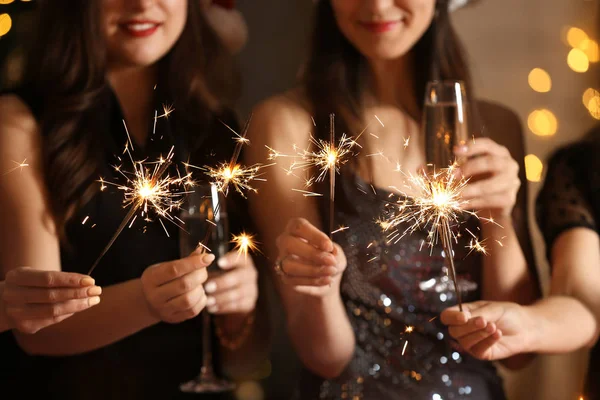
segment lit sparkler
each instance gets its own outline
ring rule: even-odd
[[[231,243],[235,244],[234,250],[236,250],[239,256],[244,256],[245,259],[249,252],[254,252],[258,250],[257,244],[254,240],[254,235],[243,232],[239,235],[233,235]]]
[[[187,193],[184,188],[192,182],[189,174],[184,176],[172,177],[168,175],[168,169],[172,162],[174,155],[174,148],[172,147],[167,156],[154,162],[142,161],[134,161],[128,144],[124,148],[134,167],[132,172],[122,170],[122,166],[115,166],[114,169],[125,178],[126,184],[111,183],[100,178],[101,190],[105,190],[109,184],[124,192],[124,198],[123,202],[124,208],[130,207],[129,211],[106,246],[87,274],[90,275],[127,225],[131,226],[137,217],[137,213],[141,211],[140,216],[148,222],[150,213],[158,215],[160,223],[168,234],[161,217],[177,225],[180,221],[178,217],[172,215],[171,212],[179,208],[183,202],[183,196]],[[128,133],[128,143],[132,143]]]
[[[329,176],[329,237],[331,238],[334,232],[335,190],[336,178],[336,174],[339,174],[341,165],[345,164],[354,153],[354,147],[360,147],[357,141],[367,128],[355,139],[344,134],[340,138],[336,144],[335,129],[335,118],[334,114],[330,114],[330,133],[329,141],[310,137],[308,149],[298,150],[295,145],[296,154],[291,156],[280,152],[267,146],[269,153],[269,160],[274,160],[283,157],[295,158],[287,172],[291,174],[297,170],[307,171],[315,169],[316,173],[306,180],[305,187],[311,186],[315,183],[322,182]],[[302,191],[305,196],[317,196],[320,194],[312,192]]]
[[[448,168],[442,169],[431,174],[406,175],[408,180],[407,188],[417,193],[412,196],[395,187],[404,197],[396,202],[388,203],[390,213],[387,218],[377,221],[384,231],[389,231],[388,240],[395,243],[404,237],[424,227],[428,228],[427,244],[432,247],[440,241],[443,247],[451,276],[457,296],[459,307],[462,312],[462,302],[460,290],[457,280],[452,247],[452,241],[456,239],[451,229],[451,225],[460,225],[462,214],[468,214],[485,221],[494,222],[490,219],[481,218],[473,211],[468,211],[468,201],[463,200],[461,194],[469,180],[455,177],[456,163]],[[469,232],[473,238],[469,247],[474,251],[485,252],[485,248],[475,235]],[[398,228],[404,225],[408,226],[405,228]]]
[[[275,164],[262,165],[264,164],[257,164],[247,167],[239,164],[238,161],[243,145],[251,143],[246,137],[251,119],[248,119],[241,135],[236,132],[228,125],[224,124],[227,128],[235,134],[236,145],[231,160],[220,164],[216,167],[206,166],[200,167],[185,163],[184,165],[188,167],[203,170],[207,176],[209,176],[220,192],[224,193],[227,197],[231,186],[241,195],[246,198],[245,193],[249,191],[256,193],[258,191],[251,185],[255,181],[266,181],[262,176],[261,170]]]

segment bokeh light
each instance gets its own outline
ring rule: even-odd
[[[539,68],[533,68],[529,74],[528,79],[529,84],[532,89],[537,92],[544,93],[551,91],[552,83],[551,78],[548,72],[543,69]]]
[[[588,35],[582,29],[574,27],[569,27],[566,33],[566,40],[569,45],[574,48],[579,48],[584,41],[589,39]]]
[[[570,68],[574,71],[579,73],[583,73],[588,71],[590,62],[585,52],[578,48],[573,48],[569,53],[567,58],[567,62]]]
[[[236,399],[241,400],[263,400],[265,397],[264,391],[260,385],[260,384],[254,381],[243,382],[239,383],[235,393]]]
[[[1,37],[7,34],[10,30],[12,26],[12,20],[10,16],[11,15],[4,13],[6,14],[0,14],[0,37]]]
[[[593,63],[600,61],[600,55],[599,46],[597,42],[593,40],[589,39],[585,39],[580,43],[581,44],[577,47],[585,53],[589,61]]]
[[[543,163],[538,157],[533,154],[529,154],[525,156],[525,162],[526,176],[528,181],[533,182],[540,182],[542,177],[543,169]]]
[[[555,115],[550,111],[546,109],[537,109],[530,113],[528,119],[528,126],[531,131],[535,134],[539,136],[551,136],[555,135],[558,129],[558,121]]]

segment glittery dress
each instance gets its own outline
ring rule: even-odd
[[[490,400],[504,399],[502,382],[491,363],[477,360],[460,351],[450,338],[438,317],[444,309],[457,303],[455,294],[444,273],[445,257],[440,245],[431,249],[422,243],[427,239],[427,230],[418,231],[390,244],[387,235],[374,221],[385,214],[390,192],[380,189],[375,190],[355,175],[343,173],[338,186],[349,206],[347,211],[339,206],[336,215],[336,226],[343,225],[351,228],[335,234],[335,239],[344,249],[348,262],[341,286],[342,298],[356,336],[356,345],[354,357],[341,376],[334,380],[325,381],[305,370],[302,375],[299,397],[303,399],[435,400],[462,399]],[[469,282],[472,290],[463,293],[463,302],[480,299],[481,255],[475,252],[468,254],[469,235],[462,235],[454,245],[456,265],[460,281]],[[465,228],[478,233],[478,221],[473,217],[461,226],[461,231]],[[413,332],[407,332],[407,327],[414,327]]]

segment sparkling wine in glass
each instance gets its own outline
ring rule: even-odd
[[[194,192],[189,194],[182,208],[180,217],[185,224],[184,230],[180,230],[180,255],[185,258],[201,245],[208,247],[217,258],[208,268],[209,277],[219,274],[220,270],[216,264],[216,260],[227,253],[229,245],[228,219],[224,196],[215,185],[206,184],[197,186]],[[235,384],[220,377],[215,372],[213,362],[212,317],[205,308],[201,313],[202,323],[202,366],[199,374],[194,380],[184,383],[180,387],[181,391],[188,393],[215,393],[231,391],[235,389]]]
[[[465,160],[456,157],[453,150],[455,146],[466,145],[470,137],[468,106],[464,83],[460,81],[449,80],[445,81],[432,81],[428,83],[426,90],[422,126],[422,132],[425,139],[425,147],[427,167],[427,174],[451,166],[456,162],[461,163]],[[450,268],[444,266],[441,276],[419,283],[422,291],[434,291],[438,293],[450,293],[455,292],[454,282],[448,275]],[[464,279],[456,278],[461,293],[477,290],[477,283]],[[454,255],[447,254],[443,249],[441,254],[447,264]]]

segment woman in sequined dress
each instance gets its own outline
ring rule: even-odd
[[[415,172],[425,163],[424,138],[419,136],[419,124],[426,82],[433,77],[464,80],[469,85],[467,69],[449,20],[447,1],[424,0],[322,0],[317,3],[311,56],[305,68],[301,87],[266,101],[255,109],[250,135],[253,145],[248,154],[249,163],[264,160],[267,146],[283,153],[293,152],[292,144],[305,149],[312,131],[316,138],[329,140],[329,113],[336,113],[336,131],[358,134],[374,114],[385,124],[372,123],[360,141],[360,155],[342,167],[337,183],[335,225],[349,227],[329,237],[323,230],[328,225],[327,198],[306,197],[292,190],[301,188],[302,182],[284,170],[273,170],[259,200],[251,203],[268,256],[275,262],[275,278],[286,312],[288,333],[304,368],[298,391],[300,399],[447,399],[470,398],[479,400],[504,399],[502,383],[491,363],[476,360],[455,346],[437,317],[447,307],[457,303],[450,287],[432,291],[428,284],[443,274],[444,256],[440,248],[421,249],[427,233],[421,230],[392,244],[375,222],[384,213],[390,187],[403,185],[399,174],[392,172],[398,161],[406,172]],[[463,194],[480,213],[492,217],[505,228],[468,220],[471,231],[480,228],[483,239],[487,239],[490,255],[467,254],[465,236],[455,245],[459,277],[474,283],[464,300],[489,299],[529,303],[538,295],[528,267],[530,250],[525,217],[526,196],[520,189],[519,152],[511,155],[506,147],[520,142],[520,126],[513,114],[495,105],[470,103],[472,116],[479,113],[491,138],[482,138],[455,152],[469,159],[459,170],[466,178],[473,178]],[[485,328],[496,337],[502,335],[492,323]],[[526,360],[522,357],[506,362],[516,368]],[[384,157],[367,157],[383,150]],[[494,241],[503,237],[503,248]],[[407,137],[411,145],[403,149]]]

